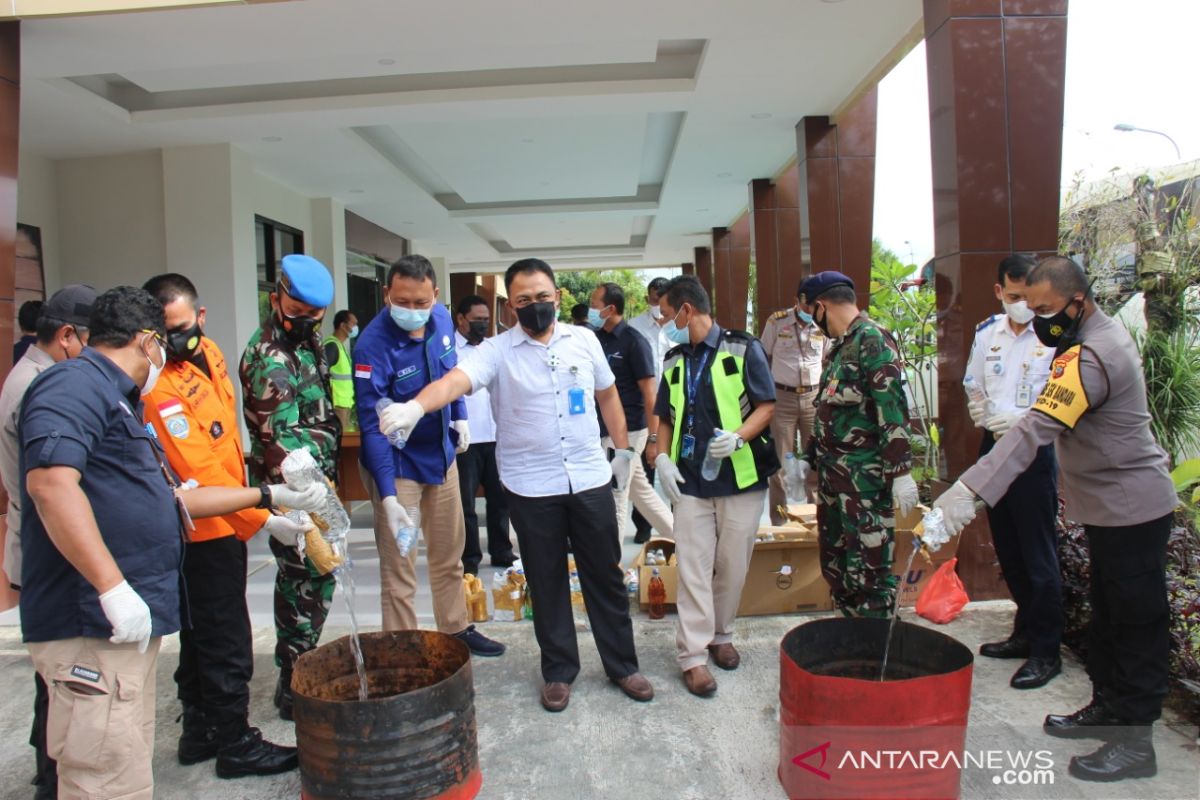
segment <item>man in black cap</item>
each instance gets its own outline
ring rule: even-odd
[[[892,613],[897,580],[891,573],[894,544],[895,509],[906,515],[917,503],[919,493],[912,477],[903,363],[892,335],[858,310],[853,281],[841,272],[827,271],[810,276],[800,287],[801,298],[821,331],[834,342],[829,349],[816,398],[816,417],[808,448],[793,479],[799,484],[788,493],[800,494],[809,468],[815,469],[818,482],[819,548],[823,575],[830,586],[836,606],[847,616],[889,617]]]
[[[3,568],[13,589],[20,589],[21,573],[20,531],[22,510],[17,423],[26,391],[37,376],[57,362],[78,356],[88,341],[88,319],[97,294],[91,286],[78,284],[65,287],[54,294],[47,303],[41,305],[36,320],[29,326],[36,334],[34,342],[14,365],[0,391],[0,478],[8,495],[7,530],[4,542]],[[35,708],[30,743],[35,749],[37,770],[33,783],[37,787],[34,798],[51,798],[56,796],[57,782],[56,762],[46,753],[46,725],[49,697],[45,682],[35,670]]]

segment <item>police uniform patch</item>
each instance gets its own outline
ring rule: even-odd
[[[180,414],[171,417],[165,420],[165,427],[172,437],[179,439],[185,439],[189,436],[190,430],[190,423],[185,415]]]

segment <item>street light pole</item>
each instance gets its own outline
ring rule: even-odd
[[[1175,149],[1177,161],[1181,160],[1181,153],[1177,144],[1173,138],[1164,132],[1156,130],[1143,128],[1126,123],[1119,123],[1114,126],[1114,130],[1125,132],[1143,132],[1158,135],[1167,139]]]

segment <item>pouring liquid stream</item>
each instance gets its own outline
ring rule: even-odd
[[[892,615],[885,644],[879,679],[881,682],[886,680],[886,675],[891,644],[898,615],[899,598],[905,581],[911,570],[912,564],[916,556],[921,551],[921,544],[919,538],[914,537],[914,546],[900,580],[900,584],[896,587],[893,604]]]
[[[346,561],[334,571],[337,581],[342,590],[342,594],[349,614],[351,627],[351,648],[355,663],[359,686],[359,700],[364,701],[368,700],[369,690],[359,634],[359,629],[355,609],[355,585],[353,575],[353,564],[347,552]]]

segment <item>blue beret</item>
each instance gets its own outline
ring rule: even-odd
[[[279,282],[284,291],[295,300],[315,307],[324,308],[330,305],[334,298],[334,287],[332,277],[328,269],[318,260],[310,256],[301,254],[294,254],[283,257]]]
[[[803,295],[807,302],[811,303],[826,291],[838,286],[847,286],[854,290],[854,282],[846,275],[837,271],[824,271],[812,275],[801,284],[799,294]]]

